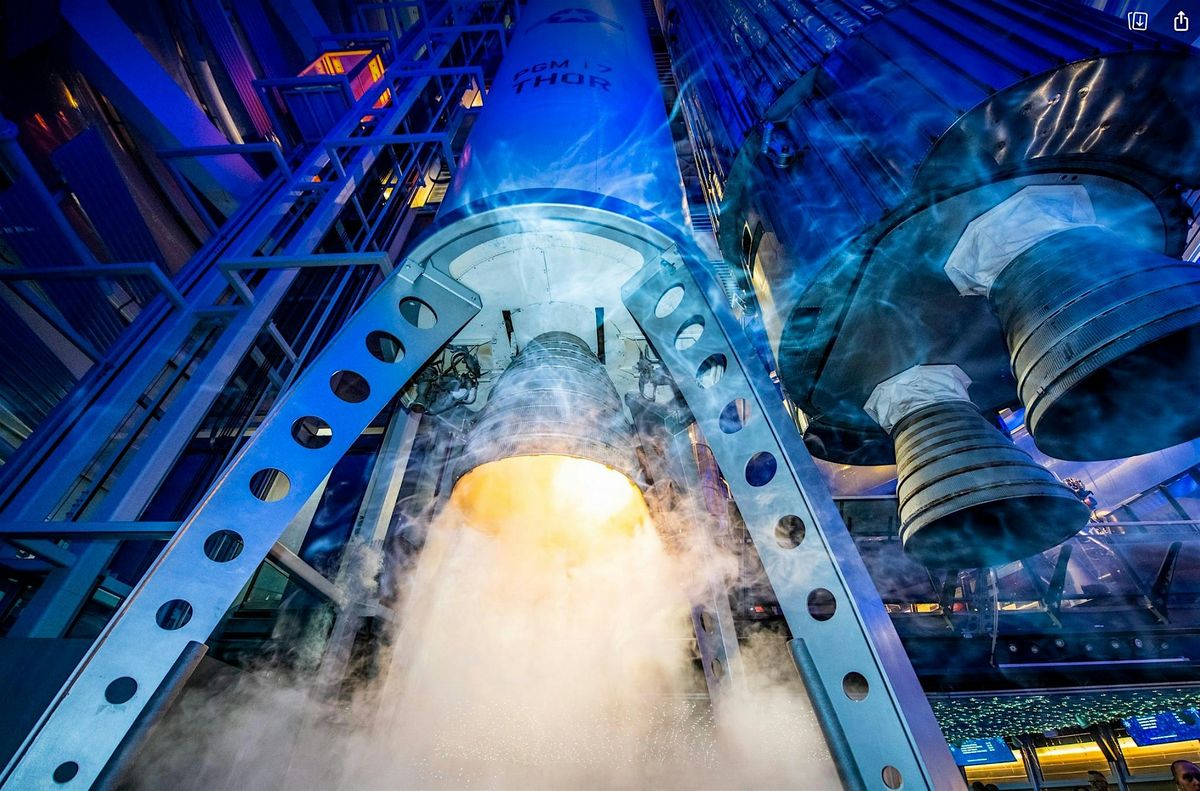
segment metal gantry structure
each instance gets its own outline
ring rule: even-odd
[[[393,272],[393,263],[419,212],[418,192],[432,190],[438,171],[454,168],[454,141],[485,85],[483,66],[503,54],[514,12],[504,3],[369,3],[392,16],[390,63],[378,79],[290,169],[274,143],[160,150],[167,162],[269,151],[279,166],[263,185],[223,223],[177,277],[167,281],[156,264],[11,268],[3,271],[5,282],[51,284],[65,278],[104,283],[116,278],[148,277],[166,298],[148,299],[139,317],[109,348],[94,352],[98,363],[9,461],[0,501],[0,536],[53,568],[8,635],[29,638],[61,638],[96,586],[124,599],[126,608],[137,598],[127,584],[104,573],[122,539],[183,539],[178,523],[140,521],[155,492],[245,358],[274,364],[265,387],[235,433],[234,452],[247,450],[246,438],[262,434],[258,420],[278,393],[293,391],[347,315],[373,293],[378,297],[417,278],[414,296],[438,307],[438,328],[404,342],[405,359],[388,338],[372,340],[378,356],[395,358],[389,374],[404,381],[445,343],[465,318],[470,295],[459,298],[414,273]],[[273,537],[243,556],[249,574],[267,557],[301,587],[338,606],[348,606],[342,591]],[[279,310],[301,289],[318,290],[321,309],[284,335]],[[6,773],[6,787],[37,787],[64,779],[67,770],[27,776],[16,760]],[[81,755],[75,786],[86,787],[100,775],[116,743],[99,747],[104,760]],[[163,678],[142,678],[126,712],[153,696]],[[237,582],[220,593],[230,599],[212,611],[218,620],[244,585]],[[208,634],[213,625],[195,607],[187,617]],[[345,428],[331,447],[344,447],[362,431]],[[189,666],[185,649],[166,662],[178,671]],[[51,315],[60,331],[76,335],[62,316]],[[371,399],[375,409],[360,411],[369,422],[383,404]]]
[[[391,39],[392,61],[379,79],[293,170],[277,155],[277,171],[254,199],[223,224],[175,283],[158,283],[171,298],[153,302],[43,431],[21,447],[3,493],[3,534],[61,562],[61,572],[31,604],[21,626],[27,636],[59,636],[122,538],[170,538],[38,722],[4,774],[5,787],[86,787],[113,782],[204,652],[204,644],[261,563],[269,558],[349,614],[363,607],[277,542],[363,428],[480,308],[479,298],[444,272],[434,252],[393,265],[412,219],[410,205],[431,172],[455,170],[457,129],[488,80],[481,66],[502,54],[514,11],[499,3],[380,5],[421,12]],[[723,469],[745,471],[729,478],[794,634],[793,651],[848,787],[946,787],[959,779],[898,640],[770,380],[695,249],[627,207],[596,222],[599,234],[617,226],[640,237],[646,266],[626,292],[627,305],[678,381]],[[263,343],[276,345],[282,357],[261,422],[242,428],[236,452],[183,523],[139,521],[146,505],[221,389],[241,360]],[[328,272],[329,305],[312,331],[300,337],[286,337],[273,317],[304,272]],[[675,353],[676,319],[685,312],[708,328],[690,354]],[[237,146],[164,150],[167,159],[227,155]],[[405,417],[388,427],[400,455],[416,421]],[[674,287],[685,291],[678,312],[660,315],[659,298]],[[576,204],[569,219],[577,227],[590,210]],[[708,358],[698,378],[691,357],[701,351]],[[375,477],[381,503],[395,487]],[[727,404],[746,422],[730,431]],[[339,325],[333,305],[355,310]],[[53,539],[69,539],[68,549],[51,549]],[[378,525],[363,526],[377,539]]]
[[[90,788],[143,716],[155,716],[148,708],[170,689],[256,571],[289,523],[372,419],[479,309],[478,298],[452,280],[409,265],[394,272],[287,391],[187,521],[180,527],[93,646],[45,715],[4,782],[12,787],[35,787],[50,778],[63,787]],[[405,322],[401,314],[407,304],[426,310],[429,324]]]
[[[171,299],[154,302],[42,428],[9,463],[21,473],[7,477],[0,500],[5,522],[85,522],[92,530],[63,525],[76,538],[87,531],[94,540],[75,544],[70,551],[79,558],[64,566],[61,598],[42,595],[45,618],[22,620],[27,636],[56,636],[78,608],[76,579],[95,579],[115,547],[106,534],[120,533],[104,523],[136,521],[173,461],[191,437],[238,363],[259,344],[271,345],[285,360],[273,388],[282,388],[312,360],[335,310],[359,305],[375,279],[387,274],[414,218],[410,202],[436,162],[449,160],[450,144],[470,109],[460,103],[464,94],[481,88],[483,76],[477,63],[502,53],[506,34],[501,6],[477,3],[462,8],[431,4],[427,15],[400,37],[395,59],[382,78],[292,172],[276,173],[255,199],[229,218],[166,291]],[[273,317],[303,271],[326,268],[329,306],[295,337],[283,338]],[[58,277],[58,270],[7,270],[6,279]],[[70,274],[106,277],[124,273],[128,268],[103,265]],[[352,223],[360,230],[353,235],[340,233]],[[374,107],[385,93],[391,100],[383,108]],[[188,155],[226,153],[224,149]]]
[[[793,637],[789,644],[845,788],[952,788],[960,782],[959,774],[943,747],[940,732],[872,582],[792,420],[745,333],[729,311],[724,293],[696,249],[684,244],[669,248],[624,287],[626,302],[673,375],[725,475]],[[694,327],[700,328],[694,343],[678,343]]]
[[[114,786],[204,655],[209,641],[265,562],[284,570],[293,584],[326,602],[335,615],[316,684],[334,687],[344,678],[363,618],[391,618],[377,590],[363,589],[352,551],[331,572],[304,561],[286,536],[313,511],[335,465],[383,414],[383,441],[350,533],[352,542],[378,549],[389,533],[404,472],[425,417],[398,406],[401,393],[489,304],[452,274],[456,256],[535,229],[631,250],[639,268],[621,292],[622,304],[695,422],[673,437],[665,468],[684,485],[704,485],[693,456],[702,441],[713,457],[711,474],[734,502],[791,637],[789,647],[846,788],[955,788],[962,781],[884,604],[808,450],[763,350],[762,334],[735,315],[730,265],[714,268],[688,234],[615,190],[515,189],[501,173],[482,202],[466,187],[417,245],[409,238],[466,163],[461,153],[471,120],[487,105],[511,38],[529,8],[550,13],[540,24],[600,23],[610,33],[632,18],[592,4],[401,1],[360,3],[355,19],[361,31],[314,38],[317,45],[366,52],[349,72],[236,82],[256,128],[280,135],[265,142],[160,146],[154,151],[211,237],[176,277],[167,277],[157,262],[97,263],[59,215],[70,260],[0,269],[0,280],[21,295],[60,294],[84,313],[47,308],[42,318],[97,363],[7,461],[0,485],[0,538],[51,569],[8,635],[61,639],[97,586],[121,602],[0,776],[3,789]],[[742,669],[727,591],[711,590],[692,604],[699,654],[718,717],[721,695],[734,694]],[[230,440],[210,478],[201,475],[188,511],[171,519],[146,517],[188,444],[205,432]],[[273,168],[226,219],[210,191],[217,178],[202,163],[269,159]],[[839,32],[816,47],[803,35],[787,43],[807,65],[774,76],[803,86],[806,71],[895,2],[841,16]],[[770,159],[773,180],[796,162],[782,121],[758,129],[738,114],[725,120]],[[106,572],[123,540],[164,542],[133,586]],[[1045,581],[1022,560],[1051,619],[1060,615],[1071,545],[1065,546]],[[1162,620],[1180,552],[1176,541],[1144,594],[1146,609]],[[705,198],[726,189],[714,152],[739,148],[715,139],[697,146]],[[71,1],[64,12],[77,23],[111,24],[113,14]],[[987,611],[995,579],[984,574],[961,593]],[[243,380],[237,415],[212,418],[232,385]],[[704,122],[690,85],[681,99],[697,140]],[[199,4],[200,19],[219,32],[227,25],[215,5]],[[669,2],[659,9],[681,30],[697,21]],[[80,281],[109,300],[102,311],[69,287]],[[722,87],[736,94],[743,78],[717,70]],[[942,602],[952,604],[957,576],[946,574]],[[709,101],[707,111],[736,111],[727,101]],[[728,249],[738,229],[726,227],[721,240]]]

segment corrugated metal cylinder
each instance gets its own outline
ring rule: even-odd
[[[902,419],[893,430],[896,446],[900,531],[905,551],[926,565],[938,568],[971,568],[1006,563],[1049,549],[1078,532],[1088,520],[1088,510],[1067,487],[995,428],[967,401],[949,401],[920,409]]]
[[[1200,410],[1188,407],[1200,379],[1200,266],[1130,245],[1114,232],[1096,227],[1086,227],[1056,233],[1013,259],[994,282],[987,295],[1003,326],[1030,432],[1042,451],[1059,459],[1088,460],[1125,457],[1153,451],[1200,437]]]

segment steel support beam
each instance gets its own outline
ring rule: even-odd
[[[0,537],[42,556],[46,548],[59,550],[44,559],[67,568],[76,561],[70,553],[44,541],[29,541],[34,538],[85,539],[109,541],[128,540],[170,540],[180,526],[180,522],[0,522]],[[289,575],[298,585],[342,607],[345,603],[343,593],[331,582],[287,547],[277,542],[270,550],[267,557]]]
[[[279,172],[288,177],[293,174],[278,144],[274,142],[261,142],[259,143],[230,143],[190,147],[159,149],[156,153],[163,159],[207,157],[226,155],[237,155],[242,156],[252,153],[266,153],[270,154],[277,167]]]
[[[72,396],[75,408],[46,425],[21,447],[20,474],[7,479],[4,495],[14,494],[4,512],[10,520],[37,520],[55,513],[61,501],[61,480],[77,476],[103,449],[110,432],[116,428],[128,406],[136,402],[147,384],[224,290],[226,282],[241,279],[220,269],[219,261],[257,258],[258,268],[269,270],[254,292],[240,295],[255,303],[230,317],[229,325],[192,375],[190,384],[174,401],[118,480],[104,482],[111,490],[96,518],[118,521],[136,519],[240,360],[256,341],[297,274],[292,263],[308,257],[354,194],[357,182],[367,172],[382,146],[360,148],[344,170],[351,176],[331,190],[322,190],[317,207],[279,249],[281,256],[258,256],[266,240],[275,238],[280,220],[299,205],[298,197],[330,161],[322,149],[315,149],[285,187],[277,190],[273,184],[223,227],[179,279],[179,291],[193,308],[191,315],[148,308],[139,319],[142,328],[152,319],[158,324],[153,332],[125,332],[124,338],[137,337],[135,342],[115,350],[114,363],[96,366],[98,379]],[[381,116],[374,132],[387,135],[396,130],[430,78],[393,64],[380,82],[359,101],[358,109],[370,108],[383,90],[393,90],[393,103]],[[19,623],[17,628],[52,634],[56,625],[68,621],[81,604],[76,585],[65,586],[60,596],[57,584],[43,586],[36,597],[44,601],[21,616],[29,622],[36,611],[57,612],[56,618],[33,626]],[[88,568],[77,562],[75,577],[96,579],[108,560],[103,551],[87,551]],[[421,60],[435,69],[450,54],[453,42],[442,42]],[[184,156],[234,150],[221,142],[173,151]],[[356,109],[340,122],[330,136],[347,137],[361,116]],[[420,57],[421,39],[413,35],[397,58],[401,61]],[[89,431],[59,430],[85,421]],[[447,5],[434,13],[433,21],[448,17]],[[138,369],[136,378],[127,374],[130,367]],[[266,262],[280,258],[278,267]],[[107,6],[97,13],[112,14]]]
[[[1043,601],[1044,606],[1057,625],[1061,625],[1061,606],[1066,582],[1069,563],[1072,553],[1072,546],[1067,542],[1060,549],[1052,576],[1047,587]]]
[[[37,556],[42,560],[60,569],[70,567],[77,559],[73,553],[61,547],[56,543],[50,541],[16,537],[11,538],[3,537],[10,543],[19,549]]]
[[[1034,744],[1029,736],[1016,737],[1030,783],[1032,791],[1042,791],[1044,780]]]
[[[448,276],[409,264],[397,270],[346,324],[289,391],[281,395],[272,412],[173,537],[89,651],[3,773],[0,785],[9,790],[54,786],[66,789],[90,789],[190,642],[205,642],[289,523],[339,459],[385,405],[480,309],[478,297]],[[401,317],[400,303],[413,298],[426,305],[437,319],[433,326],[413,326]],[[317,420],[331,428],[324,445],[297,425]],[[381,332],[399,341],[403,356],[394,360],[377,345]],[[229,540],[234,535],[242,541],[239,552],[228,552]]]
[[[126,733],[109,764],[96,780],[94,788],[104,791],[120,787],[120,783],[131,766],[144,740],[160,721],[182,690],[184,684],[199,666],[208,649],[203,643],[192,641],[185,646],[135,722]]]
[[[1168,601],[1171,587],[1175,574],[1177,564],[1182,547],[1182,541],[1175,541],[1170,544],[1150,589],[1150,599],[1152,606],[1156,612],[1161,613],[1164,622],[1169,622]]]
[[[218,267],[242,302],[248,305],[255,303],[255,296],[239,273],[244,271],[318,268],[322,267],[377,266],[385,277],[392,271],[392,259],[385,253],[367,252],[369,253],[350,253],[295,255],[280,255],[267,257],[223,259],[219,262]]]
[[[6,118],[0,117],[0,156],[12,171],[15,178],[23,180],[28,186],[38,201],[43,205],[57,232],[79,259],[80,264],[96,264],[96,258],[64,215],[57,201],[50,193],[40,175],[34,167],[18,141],[18,127]]]
[[[333,603],[339,609],[346,607],[347,599],[345,593],[319,572],[286,547],[276,541],[268,551],[267,558],[285,572],[296,585]]]
[[[1088,729],[1098,745],[1116,778],[1119,791],[1129,791],[1129,769],[1117,739],[1109,723],[1100,723]]]
[[[964,785],[917,678],[862,561],[780,396],[698,250],[676,248],[649,262],[623,289],[624,301],[676,381],[710,446],[741,512],[793,636],[792,650],[846,788],[955,789]],[[683,330],[698,324],[701,332],[694,344],[676,343]]]
[[[377,579],[379,567],[363,568],[367,563],[375,564],[387,533],[421,420],[421,414],[397,408],[391,417],[350,536],[338,570],[337,587],[355,600],[363,603],[369,609],[378,607],[379,593]],[[322,657],[315,688],[318,694],[331,694],[345,679],[355,641],[369,612],[355,611],[351,608],[344,608],[337,614]]]
[[[130,540],[163,540],[171,538],[179,526],[179,522],[107,522],[85,521],[78,522],[60,521],[23,521],[19,522],[0,522],[0,538],[6,539],[17,538],[89,539]]]
[[[720,711],[720,701],[726,692],[744,689],[745,673],[732,612],[726,580],[714,580],[692,601],[691,618],[710,698]],[[701,541],[715,544],[712,515],[703,507],[702,483],[696,460],[691,432],[684,430],[672,436],[666,449],[670,477],[681,484],[684,499],[683,508],[695,511],[694,523],[703,531]],[[706,549],[703,554],[706,560],[711,559],[713,551]]]

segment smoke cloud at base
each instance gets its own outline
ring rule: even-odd
[[[687,593],[720,569],[699,567],[691,552],[668,552],[652,523],[644,521],[631,533],[573,544],[533,539],[537,530],[492,532],[471,525],[451,506],[433,520],[421,558],[410,580],[378,677],[363,686],[349,702],[316,701],[303,680],[271,681],[272,673],[243,674],[214,694],[211,683],[186,695],[139,761],[129,788],[350,789],[461,788],[834,788],[838,781],[782,637],[765,633],[742,648],[747,680],[738,692],[723,696],[715,718],[693,657]]]

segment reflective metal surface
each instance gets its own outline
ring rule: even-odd
[[[630,429],[623,415],[620,399],[602,364],[581,339],[567,333],[557,332],[540,334],[521,350],[493,387],[487,403],[465,441],[465,451],[458,463],[457,475],[463,475],[482,464],[514,456],[551,454],[577,457],[602,463],[637,481],[641,476]]]
[[[476,297],[447,276],[408,265],[395,271],[275,406],[271,414],[165,548],[102,633],[3,774],[4,788],[21,789],[49,787],[88,789],[190,642],[205,642],[295,514],[363,430],[406,383],[480,308]],[[402,318],[402,303],[422,302],[436,319],[432,326],[421,327]],[[325,444],[311,442],[296,426],[315,417],[331,429]],[[241,550],[229,556],[214,551],[231,532],[242,540]],[[115,683],[134,689],[116,703],[107,691]]]
[[[1194,392],[1200,383],[1200,266],[1131,245],[1113,231],[1091,227],[1060,232],[1029,249],[1007,266],[987,295],[1004,329],[1020,396],[1027,409],[1026,421],[1038,447],[1051,457],[1081,460],[1106,459],[1139,455],[1200,437],[1200,413],[1181,394]]]
[[[674,377],[724,473],[794,638],[791,648],[846,788],[891,787],[949,789],[962,787],[961,779],[942,741],[923,694],[866,571],[810,457],[742,328],[728,311],[720,287],[692,250],[675,248],[653,261],[625,287],[626,302]],[[681,350],[673,342],[680,329],[698,319],[704,328],[694,344]],[[732,422],[721,416],[740,400],[745,419]]]
[[[905,551],[930,567],[951,569],[998,565],[1043,551],[1074,535],[1088,521],[1089,511],[1069,490],[994,427],[967,401],[950,401],[920,409],[900,421],[894,429],[897,462],[900,532]]]

